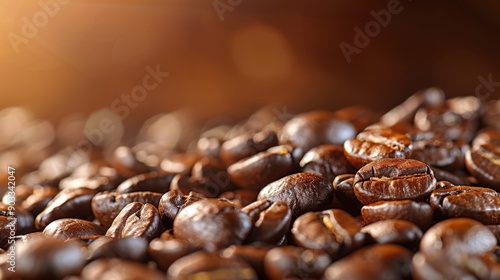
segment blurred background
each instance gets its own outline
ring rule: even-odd
[[[5,107],[21,105],[33,111],[35,115],[57,123],[64,117],[77,113],[86,114],[104,108],[122,105],[122,95],[130,95],[134,87],[142,85],[144,77],[148,75],[147,67],[170,73],[167,77],[138,102],[130,101],[128,121],[140,121],[157,113],[188,107],[202,118],[224,115],[243,117],[268,104],[287,107],[291,112],[313,109],[334,109],[353,104],[364,104],[379,110],[389,109],[420,88],[434,86],[442,87],[448,96],[474,95],[481,76],[500,82],[500,1],[312,1],[215,0],[207,1],[182,0],[101,1],[79,0],[3,0],[0,4],[0,106]],[[387,26],[372,26],[368,44],[351,55],[349,64],[339,45],[343,42],[355,48],[356,26],[363,31],[368,23],[375,20],[372,13],[388,9],[388,5],[397,5],[399,13],[393,14]],[[500,97],[499,85],[490,97]]]

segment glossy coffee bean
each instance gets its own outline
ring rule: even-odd
[[[246,133],[233,138],[223,143],[220,150],[220,157],[225,166],[228,166],[238,161],[243,159],[254,155],[258,153],[266,150],[274,146],[278,145],[278,138],[274,131],[270,130],[264,130],[254,134],[250,133]]]
[[[493,188],[498,191],[500,188],[500,146],[495,145],[491,144],[476,146],[466,153],[466,165],[468,170],[483,186]]]
[[[320,212],[309,212],[297,218],[294,223],[291,231],[295,244],[307,249],[319,250],[323,250],[333,257],[337,258],[346,254],[360,247],[364,241],[364,234],[360,232],[361,227],[354,218],[344,211],[339,209],[333,209]]]
[[[436,180],[430,167],[424,163],[416,160],[410,159],[387,158],[381,160],[375,161],[366,165],[357,172],[354,181],[354,192],[359,201],[366,205],[383,200],[402,200],[409,199],[418,201],[427,198],[435,188]]]
[[[159,266],[162,270],[167,271],[172,264],[177,260],[181,258],[202,249],[197,247],[192,246],[185,242],[176,239],[166,240],[159,238],[153,240],[149,243],[148,250],[149,254],[152,258]]]
[[[281,132],[280,139],[280,143],[290,143],[300,148],[305,152],[317,146],[324,144],[330,144],[341,145],[348,139],[354,138],[356,133],[355,127],[350,123],[339,118],[335,113],[326,111],[313,111],[311,112],[301,114],[287,121]]]
[[[139,262],[145,261],[147,254],[148,243],[146,239],[130,237],[117,239],[105,236],[101,236],[90,244],[87,249],[88,259],[91,261],[104,258],[117,258]]]
[[[345,157],[342,146],[333,145],[320,145],[309,150],[303,157],[300,162],[300,166],[303,172],[308,172],[317,174],[322,176],[329,181],[333,181],[336,176],[341,174],[352,173],[355,171]]]
[[[424,202],[417,202],[410,200],[398,200],[396,201],[379,201],[362,207],[361,212],[365,224],[369,224],[388,219],[399,219],[411,222],[419,226],[420,228],[425,229],[432,223],[433,214],[433,210],[429,204]]]
[[[177,214],[173,224],[174,234],[177,239],[183,240],[194,246],[204,247],[209,250],[221,249],[234,244],[240,244],[245,240],[252,230],[252,224],[250,218],[232,203],[222,199],[204,199],[193,203],[185,208]]]
[[[238,259],[221,258],[218,254],[206,252],[197,252],[179,259],[172,264],[168,270],[167,275],[169,279],[209,279],[232,280],[230,279],[252,280],[257,279],[256,272],[246,263],[242,260]]]
[[[50,237],[64,240],[73,239],[84,238],[94,236],[104,235],[106,231],[102,227],[96,224],[89,221],[79,219],[69,218],[55,220],[48,225],[47,225],[43,231],[45,235]]]
[[[143,191],[163,193],[168,192],[172,178],[176,175],[172,174],[155,172],[149,172],[151,173],[140,174],[133,177],[129,178],[121,183],[116,190],[119,193],[124,193],[139,192]]]
[[[357,131],[361,131],[369,125],[375,123],[379,115],[369,108],[365,106],[357,105],[351,105],[353,106],[348,106],[340,109],[334,112],[337,117],[341,119],[350,122],[354,126]]]
[[[171,190],[163,195],[160,200],[158,206],[159,213],[162,218],[165,222],[169,221],[173,221],[180,210],[191,204],[195,202],[206,198],[205,196],[195,192],[189,192],[188,196],[177,190]]]
[[[228,173],[231,180],[242,189],[247,189],[256,191],[260,191],[266,185],[276,180],[292,173],[295,169],[293,155],[292,157],[293,147],[286,145],[271,148],[266,151],[261,152],[251,157],[243,159],[234,163],[228,167]]]
[[[132,177],[136,175],[153,171],[153,169],[137,158],[136,152],[129,148],[130,147],[120,146],[115,149],[113,153],[112,160],[112,165],[120,175],[127,178]]]
[[[97,219],[103,227],[108,228],[112,223],[115,218],[124,207],[128,204],[132,202],[149,203],[154,205],[158,205],[158,203],[163,193],[145,192],[137,192],[125,194],[121,194],[116,192],[104,192],[96,195],[92,200],[92,211]]]
[[[360,211],[363,205],[358,200],[354,193],[354,180],[355,174],[342,174],[335,177],[333,181],[333,185],[335,197],[334,205],[339,205],[342,209],[355,216],[360,215]]]
[[[133,279],[143,279],[156,280],[165,279],[164,275],[159,271],[149,267],[144,264],[116,258],[109,259],[101,259],[94,261],[87,265],[86,265],[81,274],[81,280],[110,280]]]
[[[496,146],[500,145],[500,130],[498,129],[493,129],[489,128],[491,129],[484,129],[478,132],[475,136],[473,140],[472,145],[474,147],[489,144],[498,145]]]
[[[162,160],[161,165],[161,170],[167,173],[176,174],[176,173],[188,175],[191,174],[191,171],[194,165],[200,158],[199,154],[191,153],[183,153],[179,154],[175,154],[167,157]]]
[[[235,191],[230,191],[220,194],[219,198],[224,198],[232,202],[238,206],[238,207],[242,208],[248,205],[257,200],[258,192],[250,190],[233,190]]]
[[[387,220],[378,221],[362,228],[361,232],[366,234],[368,239],[373,239],[376,243],[383,244],[394,244],[403,246],[412,249],[417,248],[418,245],[423,234],[421,229],[413,223],[404,220],[392,219],[385,219]]]
[[[66,218],[79,218],[92,220],[93,216],[91,205],[91,201],[96,193],[96,190],[85,188],[81,188],[77,189],[65,189],[60,192],[49,202],[47,206],[35,219],[35,227],[40,230],[46,227],[51,222],[57,219]]]
[[[445,170],[435,167],[431,167],[432,170],[437,181],[447,181],[455,185],[473,185],[477,184],[477,180],[476,179],[461,171],[452,172],[447,170]]]
[[[378,126],[370,126],[360,133],[354,138],[347,140],[344,144],[344,152],[347,159],[351,165],[358,169],[367,164],[376,160],[387,158],[409,158],[412,147],[411,139],[406,135],[398,133],[386,127]]]
[[[34,219],[33,215],[21,206],[11,205],[6,205],[0,202],[0,215],[1,219],[6,219],[10,224],[13,220],[15,224],[16,235],[21,235],[29,233],[35,231],[34,223]],[[0,235],[0,236],[4,237],[8,237],[10,234]],[[9,208],[11,206],[14,208]]]
[[[316,279],[320,277],[326,268],[331,262],[330,256],[326,252],[305,249],[291,246],[282,246],[271,249],[266,255],[264,261],[264,267],[268,278],[272,280],[285,279]]]
[[[80,246],[76,243],[70,241],[68,242],[52,238],[38,238],[27,243],[19,244],[17,252],[16,273],[23,279],[61,279],[67,276],[79,274],[85,264],[85,259]]]
[[[326,209],[333,203],[334,193],[333,187],[331,183],[322,177],[318,175],[310,173],[297,173],[285,177],[269,184],[260,191],[258,198],[260,200],[266,199],[274,202],[278,201],[282,201],[288,204],[292,212],[293,219],[309,211],[316,211]]]
[[[223,140],[215,137],[205,137],[203,136],[198,139],[196,146],[196,152],[199,154],[204,157],[215,158],[219,158],[220,153],[222,144],[223,144]]]
[[[44,210],[49,202],[56,196],[59,191],[56,187],[44,186],[35,186],[32,193],[22,202],[22,206],[27,210],[32,213],[35,217]]]
[[[388,244],[377,244],[356,251],[342,259],[332,264],[326,269],[322,279],[328,280],[345,279],[378,279],[382,280],[389,279],[409,279],[411,272],[411,252],[407,249],[398,245]]]
[[[461,186],[456,186],[437,190],[433,192],[430,199],[432,206],[439,210],[443,215],[443,216],[448,218],[459,217],[465,217],[477,220],[484,224],[500,224],[500,197],[494,190],[485,188]]]
[[[250,265],[258,275],[259,279],[265,278],[264,259],[268,251],[273,247],[262,246],[259,242],[258,244],[246,245],[233,245],[223,250],[220,254],[223,258],[232,259],[240,259],[244,261]]]
[[[287,204],[281,201],[272,202],[267,200],[259,200],[241,209],[241,211],[247,214],[250,218],[253,224],[253,228],[247,239],[247,243],[256,242],[260,242],[274,244],[278,244],[283,239],[290,228],[292,220],[292,214],[290,209]]]
[[[465,153],[471,148],[462,140],[453,141],[444,137],[437,133],[431,132],[417,132],[412,135],[412,149],[411,158],[424,162],[430,166],[453,170],[463,170],[465,167]]]
[[[106,232],[106,236],[117,238],[133,237],[142,238],[149,240],[151,240],[159,236],[163,231],[163,229],[160,216],[156,207],[148,203],[132,202],[125,207],[116,217],[110,227]]]

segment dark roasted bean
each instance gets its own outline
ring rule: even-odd
[[[235,191],[230,191],[222,193],[219,197],[222,198],[229,200],[241,208],[246,206],[257,200],[258,192],[250,190],[233,190]]]
[[[220,150],[220,157],[225,166],[228,166],[238,161],[243,159],[254,155],[258,153],[266,150],[274,146],[278,145],[278,139],[276,134],[271,130],[265,130],[254,134],[250,133],[244,134],[231,139],[223,143]]]
[[[159,236],[163,231],[160,216],[156,207],[148,203],[132,202],[125,207],[116,217],[110,227],[106,232],[106,236],[118,238],[132,237],[143,238],[149,240],[151,240]]]
[[[177,190],[173,190],[164,194],[161,198],[158,205],[159,214],[160,214],[164,222],[168,224],[168,221],[172,222],[180,210],[191,204],[195,202],[207,198],[201,194],[194,192],[189,192],[188,196]]]
[[[184,154],[175,154],[163,159],[161,163],[161,169],[166,172],[174,174],[177,173],[189,175],[194,165],[200,158],[199,154],[189,153]]]
[[[143,162],[137,159],[136,153],[129,148],[130,147],[120,146],[115,149],[113,155],[113,166],[119,174],[127,178],[140,174],[149,172],[154,170],[148,166]]]
[[[321,176],[310,173],[299,173],[290,175],[269,184],[261,190],[258,196],[258,200],[266,199],[274,202],[277,201],[282,201],[288,204],[292,212],[293,219],[309,211],[316,211],[326,209],[333,203],[334,196],[334,192],[332,184]]]
[[[471,148],[462,140],[458,140],[454,141],[447,139],[439,134],[434,132],[418,132],[412,135],[412,149],[411,158],[424,162],[430,166],[452,170],[463,170],[465,167],[465,153]]]
[[[264,265],[267,277],[272,280],[289,279],[310,279],[319,278],[323,273],[326,268],[331,262],[330,256],[326,252],[305,249],[291,246],[283,246],[270,249],[264,258]]]
[[[415,249],[418,245],[423,234],[421,229],[413,223],[404,220],[390,219],[382,220],[366,226],[361,229],[361,232],[364,233],[372,239],[377,243],[381,244],[385,244],[389,243],[399,245],[406,247],[410,249]]]
[[[140,262],[144,261],[147,255],[148,243],[145,239],[139,238],[130,237],[117,239],[105,236],[102,236],[97,239],[88,246],[88,259],[91,261],[98,259],[107,258],[117,258]]]
[[[265,278],[264,259],[266,255],[271,248],[266,246],[260,246],[257,244],[252,245],[232,245],[221,252],[221,256],[225,258],[232,259],[241,259],[250,265],[257,273],[260,279]]]
[[[103,235],[105,234],[105,229],[98,225],[89,221],[79,219],[69,218],[65,218],[63,219],[59,219],[52,222],[48,225],[44,229],[43,233],[47,236],[64,240],[72,239],[77,238],[84,238],[92,236]]]
[[[144,264],[122,259],[113,258],[109,259],[100,259],[92,262],[84,268],[81,274],[81,280],[112,280],[133,279],[137,279],[160,280],[165,279],[164,275],[159,271],[149,267]]]
[[[430,205],[424,202],[415,202],[411,200],[399,200],[397,201],[379,201],[362,207],[361,212],[364,223],[369,224],[388,219],[402,219],[413,223],[419,226],[420,228],[425,229],[431,224],[433,216],[433,211]]]
[[[337,175],[356,172],[345,157],[343,149],[341,146],[333,145],[320,145],[309,150],[303,157],[300,162],[300,166],[303,172],[308,172],[315,173],[322,176],[332,182]]]
[[[466,164],[467,168],[472,175],[475,176],[482,185],[493,188],[500,191],[500,146],[489,144],[485,145],[477,146],[474,147],[466,153]]]
[[[175,176],[174,174],[154,172],[149,172],[151,173],[140,174],[130,178],[124,181],[117,187],[116,191],[119,193],[126,193],[146,191],[153,192],[164,193],[168,191],[173,177]]]
[[[174,239],[168,240],[158,238],[153,240],[149,244],[148,251],[152,258],[159,266],[162,270],[167,271],[171,265],[173,263],[177,260],[201,249],[190,245],[188,243]]]
[[[408,199],[417,200],[424,200],[435,188],[436,180],[430,167],[424,163],[416,160],[408,159],[386,158],[367,164],[357,172],[354,181],[354,192],[357,197],[364,205],[383,200],[403,200]]]
[[[23,202],[22,200],[22,206],[32,213],[35,217],[44,210],[49,202],[56,196],[59,190],[55,187],[51,187],[35,186],[33,189],[33,193],[27,197]]]
[[[261,242],[273,244],[277,244],[282,241],[286,234],[289,230],[291,225],[292,219],[291,211],[286,203],[281,201],[272,202],[267,200],[261,200],[253,203],[243,208],[242,207],[242,212],[246,213],[250,218],[253,224],[253,228],[246,242]]]

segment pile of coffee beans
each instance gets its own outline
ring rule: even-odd
[[[0,206],[0,279],[13,279],[268,279],[500,279],[500,162],[500,101],[484,101],[472,96],[447,99],[441,89],[429,88],[416,93],[399,106],[382,115],[362,106],[354,106],[335,111],[312,111],[296,115],[280,114],[280,110],[266,108],[237,124],[220,124],[209,126],[191,138],[172,130],[176,137],[169,137],[171,127],[150,123],[135,143],[106,147],[93,146],[91,152],[78,149],[64,149],[47,156],[38,166],[19,179],[15,192],[15,244],[9,243],[12,223],[8,211],[14,197],[6,193]],[[15,273],[10,270],[11,252],[15,251]]]

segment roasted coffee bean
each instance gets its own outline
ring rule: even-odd
[[[478,182],[475,180],[475,178],[471,177],[466,174],[459,171],[455,173],[449,171],[434,167],[431,167],[432,170],[437,181],[447,181],[454,184],[455,185],[472,185]]]
[[[40,230],[46,227],[50,223],[55,220],[63,218],[79,218],[91,220],[93,219],[93,215],[91,205],[91,201],[96,193],[96,190],[85,188],[79,188],[77,189],[65,189],[60,192],[49,202],[47,206],[35,219],[35,227]]]
[[[280,143],[289,143],[294,145],[301,149],[304,153],[314,147],[324,144],[330,144],[341,145],[348,139],[354,138],[356,134],[356,129],[352,124],[339,118],[335,113],[326,111],[314,111],[298,115],[286,122],[286,123],[281,132],[280,139]]]
[[[187,175],[191,174],[191,170],[196,162],[200,159],[200,155],[193,153],[184,153],[172,155],[163,159],[161,163],[161,168],[164,172],[174,174],[178,173]]]
[[[164,173],[156,172],[149,172],[151,173],[140,174],[130,178],[124,181],[117,187],[116,191],[119,193],[124,193],[139,192],[144,191],[153,192],[164,193],[168,191],[172,180],[175,174]]]
[[[422,229],[426,229],[432,223],[433,215],[433,211],[430,205],[424,202],[415,202],[411,200],[400,200],[396,201],[379,201],[362,207],[361,212],[362,217],[365,224],[369,224],[388,219],[399,219],[408,221],[414,223]]]
[[[98,225],[89,221],[79,219],[71,218],[65,218],[56,220],[47,225],[43,231],[43,233],[47,236],[54,238],[65,240],[77,238],[84,238],[92,236],[105,235],[105,229]]]
[[[181,174],[177,174],[172,180],[170,187],[171,191],[175,190],[184,193],[194,192],[198,193],[207,197],[214,198],[218,196],[219,194],[228,190],[232,187],[232,185],[229,180],[223,181],[211,180],[217,178],[197,178],[186,175]]]
[[[267,200],[259,200],[241,209],[241,211],[247,214],[250,218],[253,224],[253,228],[247,239],[247,242],[261,242],[273,244],[278,244],[283,239],[290,228],[292,220],[292,214],[290,209],[286,203],[281,201],[272,202]]]
[[[344,144],[344,152],[347,159],[351,165],[358,169],[371,162],[385,158],[409,158],[412,147],[411,139],[406,135],[398,133],[386,127],[378,126],[370,126],[360,133],[354,138],[347,140]]]
[[[271,249],[266,255],[264,259],[264,267],[266,272],[266,276],[271,280],[288,279],[316,279],[320,277],[331,262],[331,259],[329,255],[323,251],[311,250],[290,246],[284,246]]]
[[[87,249],[88,255],[88,259],[91,261],[104,258],[117,258],[140,262],[144,261],[147,256],[148,243],[145,239],[139,238],[130,237],[117,239],[105,236],[101,236],[90,244]]]
[[[466,165],[468,170],[473,176],[477,178],[480,183],[485,186],[493,188],[498,191],[500,190],[500,146],[490,144],[478,146],[474,147],[466,153]]]
[[[220,255],[224,258],[231,259],[240,259],[244,261],[250,265],[254,270],[257,274],[259,279],[265,278],[264,259],[268,251],[273,247],[261,246],[258,244],[242,246],[244,245],[232,245],[222,251]]]
[[[488,144],[492,144],[497,146],[500,145],[500,130],[496,129],[483,129],[477,133],[472,143],[473,148],[474,147]]]
[[[366,226],[361,229],[361,232],[366,234],[368,239],[373,239],[377,243],[381,244],[385,244],[389,243],[403,246],[412,249],[417,248],[418,245],[423,234],[421,229],[415,224],[404,220],[392,219],[387,219],[385,220],[381,220]]]
[[[9,239],[10,236],[15,236],[16,234],[16,229],[17,227],[15,217],[11,217],[5,216],[1,215],[3,216],[0,216],[0,248],[4,248],[6,249],[10,246],[9,242],[15,242],[15,240],[13,241],[9,241],[13,238]]]
[[[415,93],[402,103],[397,106],[386,113],[380,118],[382,124],[386,126],[392,126],[402,122],[406,122],[413,121],[415,115],[418,109],[424,106],[429,105],[438,105],[443,103],[445,99],[444,92],[438,88],[433,87],[421,90]]]
[[[128,204],[132,202],[149,203],[154,205],[158,205],[158,203],[163,193],[145,192],[137,192],[125,194],[121,194],[116,192],[104,192],[96,195],[92,200],[92,211],[97,219],[103,227],[108,228],[112,223],[115,218],[124,207]]]
[[[219,198],[224,198],[232,202],[238,206],[238,207],[242,208],[248,205],[257,200],[258,192],[250,190],[233,190],[235,191],[230,191],[220,194]]]
[[[35,184],[55,186],[59,184],[60,180],[70,175],[75,169],[77,167],[91,160],[99,153],[99,149],[95,148],[88,152],[88,150],[74,149],[63,149],[51,156],[45,159],[39,166],[37,171],[38,178]]]
[[[266,199],[274,202],[278,201],[282,201],[288,204],[292,212],[292,218],[294,219],[303,214],[310,211],[316,211],[326,209],[333,203],[334,196],[334,192],[332,184],[321,176],[310,173],[297,173],[285,177],[269,184],[260,191],[258,198],[260,200]]]
[[[221,152],[221,148],[223,144],[222,140],[215,137],[204,137],[202,136],[197,142],[196,149],[197,153],[204,157],[215,158],[219,158],[219,156]]]
[[[447,139],[439,134],[434,132],[430,132],[419,132],[415,133],[411,136],[412,142],[412,149],[411,158],[424,162],[430,166],[453,170],[463,170],[465,167],[465,153],[471,148],[462,140],[458,140],[454,141]]]
[[[433,131],[443,134],[446,138],[454,140],[461,139],[467,142],[471,141],[478,127],[479,115],[481,111],[481,101],[476,97],[469,96],[465,97],[459,97],[447,100],[443,104],[430,106],[427,106],[418,110],[415,116],[415,127],[422,131]]]
[[[7,205],[0,203],[0,215],[1,219],[5,219],[10,222],[14,221],[15,225],[16,235],[20,235],[35,231],[34,223],[34,219],[33,215],[21,206]],[[10,234],[2,235],[0,234],[2,236],[8,237]]]
[[[144,264],[122,259],[113,258],[109,259],[100,259],[92,262],[84,268],[81,274],[81,280],[108,280],[139,279],[158,280],[165,279],[164,275],[159,271],[149,267]]]
[[[22,202],[22,206],[31,213],[36,216],[43,211],[51,200],[56,196],[59,191],[56,187],[44,186],[35,186],[31,195],[30,195]]]
[[[360,211],[363,205],[359,201],[355,195],[353,186],[355,174],[342,174],[335,177],[333,181],[333,185],[335,197],[334,206],[341,208],[349,213],[354,216],[360,215]]]
[[[412,262],[412,275],[413,279],[417,280],[438,279],[479,279],[469,271],[460,268],[452,265],[445,259],[440,260],[432,262],[427,259],[421,252],[417,252],[413,257]],[[474,265],[478,266],[480,261],[476,261]],[[463,262],[466,262],[465,257]],[[482,279],[489,279],[487,278],[479,278]]]
[[[238,161],[243,159],[254,155],[258,153],[266,150],[274,146],[278,145],[278,140],[277,136],[274,131],[266,129],[260,132],[254,134],[252,133],[247,133],[233,138],[223,143],[220,150],[220,157],[225,166],[228,166]]]
[[[500,100],[491,100],[486,103],[486,104],[483,116],[482,115],[482,120],[486,127],[488,127],[494,129],[500,129]]]
[[[361,131],[369,125],[370,125],[377,121],[379,114],[374,112],[369,108],[364,106],[356,105],[352,105],[354,106],[349,106],[338,110],[333,113],[338,117],[343,120],[350,122],[354,126],[357,131]]]
[[[309,150],[303,157],[300,162],[300,166],[303,172],[315,173],[322,176],[332,182],[337,175],[356,172],[347,160],[344,154],[342,146],[332,145],[320,145]]]
[[[24,184],[20,184],[15,187],[14,192],[14,193],[7,191],[6,192],[7,188],[6,187],[4,191],[6,191],[2,198],[1,204],[2,203],[7,205],[10,203],[20,204],[30,196],[33,194],[35,188],[40,187],[42,186],[33,186]]]
[[[184,240],[194,246],[204,247],[209,250],[221,249],[234,244],[241,244],[248,236],[252,228],[252,224],[250,218],[232,203],[226,200],[220,199],[212,199],[208,198],[193,203],[185,208],[177,214],[173,224],[174,234],[177,239]]]
[[[268,184],[276,180],[292,173],[295,169],[293,155],[293,147],[289,145],[283,145],[270,148],[267,151],[261,152],[253,156],[234,163],[228,167],[228,173],[230,178],[235,184],[244,189],[259,191]]]
[[[242,260],[238,259],[221,258],[218,254],[206,252],[196,252],[179,259],[172,264],[168,270],[167,275],[168,279],[213,279],[226,280],[239,279],[244,280],[257,279],[256,272],[246,263]]]
[[[138,159],[136,153],[128,147],[120,146],[115,149],[113,155],[112,164],[118,173],[124,177],[128,178],[136,175],[153,171],[153,168],[150,167],[143,162]]]
[[[436,180],[430,167],[424,163],[413,159],[386,158],[367,164],[357,172],[354,181],[354,191],[357,198],[365,205],[384,200],[402,200],[409,199],[418,201],[426,198],[435,188]]]
[[[448,218],[457,217],[465,217],[477,220],[484,224],[500,224],[500,197],[494,190],[485,188],[461,186],[455,186],[436,190],[432,193],[430,200],[434,208],[440,210],[443,215]]]
[[[159,238],[153,240],[149,243],[148,250],[149,254],[152,258],[159,266],[162,270],[167,271],[171,265],[173,263],[177,260],[201,249],[197,247],[192,246],[185,242],[176,239],[166,240]]]
[[[180,210],[191,204],[195,202],[206,198],[205,196],[195,192],[189,192],[188,196],[177,190],[173,190],[164,194],[161,198],[159,202],[158,207],[159,213],[163,221],[167,224],[171,223],[174,219]]]
[[[226,168],[222,165],[218,159],[204,157],[198,160],[193,166],[191,173],[192,177],[197,178],[208,178],[216,176],[225,177],[227,178]]]
[[[17,253],[16,272],[21,279],[62,279],[67,276],[79,274],[85,264],[85,259],[80,246],[76,243],[70,241],[68,242],[52,238],[38,238],[26,243],[22,243],[18,245]]]
[[[320,212],[309,212],[297,218],[294,223],[291,231],[295,244],[307,249],[322,250],[326,252],[333,257],[337,258],[346,254],[360,247],[364,241],[364,234],[360,232],[361,227],[354,218],[344,211],[339,209],[333,209]]]
[[[436,190],[447,187],[455,186],[456,185],[448,181],[443,181],[445,180],[440,181],[438,180],[436,184]]]
[[[377,244],[356,251],[342,259],[332,264],[326,269],[322,279],[328,280],[343,279],[378,279],[382,280],[389,279],[409,279],[411,274],[411,252],[407,249],[398,245],[388,244]]]
[[[132,202],[125,207],[116,217],[110,227],[106,232],[106,236],[118,238],[132,237],[143,238],[149,240],[151,240],[159,236],[163,231],[163,229],[160,216],[156,207],[148,203]]]

